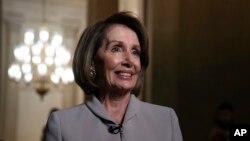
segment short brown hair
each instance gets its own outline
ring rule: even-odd
[[[90,77],[90,69],[91,63],[97,51],[102,45],[104,38],[105,40],[106,32],[107,28],[114,24],[121,24],[126,26],[133,30],[137,35],[141,48],[140,60],[142,68],[138,79],[136,85],[132,91],[133,94],[138,95],[143,84],[144,76],[147,67],[149,62],[148,47],[148,37],[144,27],[138,19],[130,12],[119,12],[112,15],[103,21],[98,22],[95,24],[86,28],[81,37],[76,48],[73,60],[73,71],[76,82],[87,95],[95,93],[98,89],[98,85],[96,80]]]

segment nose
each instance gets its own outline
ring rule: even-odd
[[[124,53],[124,58],[122,62],[122,65],[128,68],[131,68],[133,66],[133,62],[131,56],[132,55],[128,53]]]

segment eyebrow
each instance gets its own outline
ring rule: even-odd
[[[116,40],[112,40],[106,39],[107,41],[107,46],[112,43],[116,42],[123,45],[124,43],[121,41]],[[140,45],[139,45],[136,44],[132,46],[135,47],[140,50],[141,50],[141,49]]]
[[[114,43],[112,42],[117,42],[121,44],[123,44],[123,42],[121,41],[115,40],[111,40],[107,39],[107,44]]]

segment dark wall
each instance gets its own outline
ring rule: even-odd
[[[0,103],[0,140],[4,139],[3,138],[3,123],[4,125],[3,120],[3,105],[2,107],[3,103],[2,99],[3,95],[1,91],[0,92],[0,100],[1,98]],[[0,58],[2,58],[2,34],[1,36],[2,32],[2,0],[0,0]],[[2,79],[2,71],[0,68],[0,76]],[[2,89],[2,81],[0,81],[0,89]],[[2,62],[0,60],[0,66],[2,66]]]
[[[250,103],[248,102],[250,98],[250,91],[249,87],[250,81],[250,65],[249,67],[250,60],[249,56],[250,50],[249,46],[250,44],[250,17],[248,13],[250,12],[250,2],[243,0],[208,0],[204,1],[194,0],[183,0],[181,4],[181,43],[179,53],[179,94],[181,95],[179,101],[181,107],[180,112],[185,137],[189,140],[204,140],[208,135],[212,120],[213,114],[217,105],[223,101],[231,102],[235,107],[235,112],[236,122],[250,122]],[[201,133],[194,136],[194,130]]]
[[[153,102],[158,104],[170,106],[175,108],[179,117],[184,138],[185,141],[203,141],[207,139],[209,135],[213,120],[213,115],[219,103],[226,101],[231,102],[235,109],[235,121],[238,123],[250,123],[250,89],[250,15],[250,1],[242,0],[180,0],[178,4],[175,0],[169,0],[167,1],[154,1],[153,10],[154,14],[153,27],[153,51],[152,94]]]
[[[96,22],[104,19],[105,18],[118,11],[118,0],[107,0],[109,1],[101,0],[89,0],[88,3],[88,22],[86,23],[91,24],[97,23]]]
[[[152,18],[152,43],[152,55],[151,59],[152,71],[152,102],[157,104],[170,106],[175,108],[177,111],[178,101],[178,94],[177,90],[178,82],[178,59],[179,37],[179,5],[178,0],[173,0],[171,1],[154,1],[151,6],[153,14],[151,12]]]

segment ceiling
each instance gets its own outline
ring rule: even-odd
[[[86,22],[87,6],[87,0],[4,0],[2,1],[3,11],[3,22],[14,22],[17,24],[23,24],[20,26],[25,26],[25,24],[29,24],[40,23],[43,21],[43,16],[48,24],[49,23],[55,24],[61,26],[70,26],[73,28],[85,27]],[[43,15],[43,11],[45,11],[44,13]]]
[[[50,28],[48,30],[57,31],[63,34],[64,38],[64,43],[68,49],[72,51],[78,39],[77,37],[86,26],[87,6],[87,0],[2,0],[3,14],[3,28],[6,28],[11,31],[11,35],[8,40],[12,43],[9,44],[11,48],[14,48],[15,44],[19,43],[23,38],[22,36],[25,31],[26,30],[31,28],[36,29],[40,26],[41,27],[44,16],[46,22],[46,26]]]

